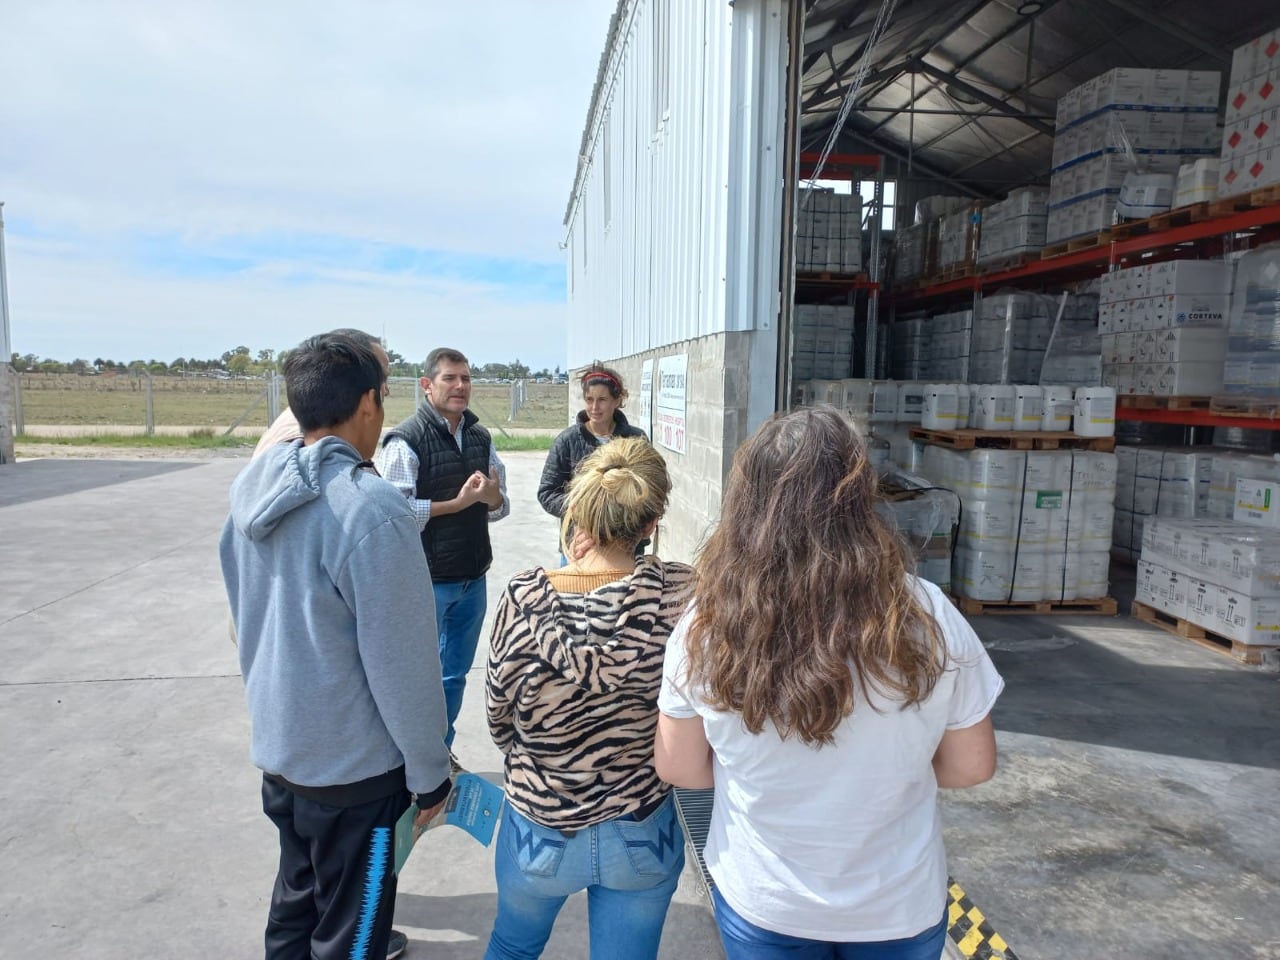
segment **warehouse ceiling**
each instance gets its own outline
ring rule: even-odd
[[[1232,49],[1280,25],[1280,5],[1274,0],[1227,0],[1218,4],[1194,0],[893,0],[816,0],[807,6],[801,93],[803,146],[808,151],[822,148],[861,65],[878,13],[892,6],[892,17],[867,58],[866,73],[837,146],[848,153],[874,151],[911,161],[913,172],[977,195],[996,196],[1017,185],[1048,182],[1056,100],[1070,89],[1115,66],[1217,70],[1229,75]]]

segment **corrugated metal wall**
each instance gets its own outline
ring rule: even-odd
[[[731,223],[757,222],[755,216],[731,216],[739,183],[731,183],[731,171],[744,172],[740,161],[730,155],[730,142],[740,135],[744,121],[734,113],[777,112],[777,104],[759,104],[755,84],[748,84],[746,102],[733,76],[744,71],[778,71],[778,51],[786,55],[779,0],[740,0],[735,8],[725,0],[633,0],[623,4],[611,62],[601,76],[600,108],[593,114],[585,150],[587,167],[570,206],[566,246],[569,300],[569,367],[576,367],[596,358],[613,358],[730,329],[752,328],[751,317],[735,306],[726,310],[726,276],[733,273],[730,263]],[[772,182],[777,175],[762,162],[763,173]],[[754,163],[746,168],[754,180],[761,172]],[[752,249],[751,266],[758,264],[759,249]],[[753,142],[760,131],[748,123]]]

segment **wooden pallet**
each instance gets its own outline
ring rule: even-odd
[[[1020,269],[1040,260],[1042,255],[1038,252],[1028,252],[989,260],[978,265],[979,275],[986,275]]]
[[[954,599],[962,613],[969,616],[998,615],[1091,615],[1114,616],[1118,613],[1118,602],[1112,597],[1056,601],[983,601],[961,596]]]
[[[1182,618],[1176,617],[1135,600],[1131,606],[1131,615],[1136,619],[1162,629],[1171,634],[1232,658],[1238,662],[1254,666],[1262,664],[1269,651],[1280,651],[1280,646],[1245,644],[1209,630]]]
[[[1202,202],[1166,211],[1145,219],[1129,221],[1111,228],[1112,237],[1117,240],[1165,230],[1175,227],[1199,222],[1210,218],[1209,202]]]
[[[1280,185],[1276,185],[1235,196],[1208,202],[1208,214],[1210,218],[1229,215],[1233,213],[1269,206],[1280,202]]]
[[[1210,411],[1212,402],[1212,398],[1205,396],[1185,396],[1163,397],[1154,396],[1122,395],[1117,398],[1117,405],[1122,408],[1170,410],[1177,411]]]
[[[971,429],[947,430],[935,430],[913,426],[910,431],[911,439],[956,450],[984,448],[1019,450],[1044,450],[1075,449],[1102,452],[1113,452],[1115,447],[1115,437],[1088,437],[1069,432],[1029,431],[998,431]]]
[[[1112,241],[1112,230],[1108,229],[1048,245],[1042,249],[1041,259],[1050,259],[1065,254],[1107,245]]]
[[[976,272],[975,265],[971,262],[951,266],[940,270],[925,281],[925,286],[930,286],[975,276]]]
[[[1213,397],[1209,408],[1212,413],[1230,417],[1264,420],[1280,419],[1280,400],[1243,397],[1238,398],[1222,397]]]

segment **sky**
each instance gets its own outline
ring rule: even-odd
[[[563,218],[598,62],[616,0],[492,0],[482,5],[436,0],[198,0],[164,4],[149,0],[45,0],[7,4],[0,39],[0,191],[4,217],[12,350],[62,360],[208,358],[237,347],[283,349],[316,332],[351,325],[385,338],[390,349],[416,360],[440,344],[461,349],[476,363],[519,359],[534,368],[564,366],[567,347]]]

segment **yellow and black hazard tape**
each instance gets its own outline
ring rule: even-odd
[[[954,879],[948,878],[948,934],[966,960],[1017,960],[1017,956],[1002,937],[994,930],[983,914]]]

